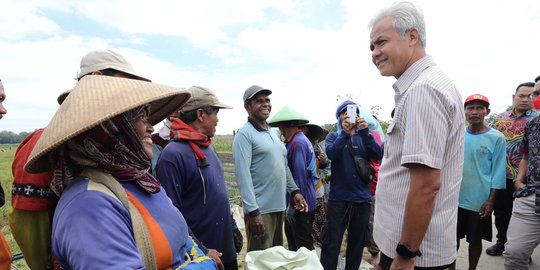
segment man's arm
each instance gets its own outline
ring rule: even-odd
[[[235,163],[235,170],[236,178],[241,195],[246,214],[255,211],[259,209],[255,196],[254,188],[250,170],[252,159],[252,145],[249,139],[242,133],[237,133],[235,136],[232,147],[232,152]]]
[[[493,210],[493,206],[494,204],[497,191],[496,189],[491,189],[490,194],[487,201],[482,205],[479,213],[481,219],[485,219],[490,217]]]
[[[431,168],[421,164],[413,163],[407,165],[410,172],[410,186],[406,201],[404,219],[400,241],[402,244],[406,245],[413,251],[419,250],[419,248],[430,223],[435,205],[436,198],[440,188],[440,170]]]
[[[514,186],[515,190],[517,190],[522,187],[526,185],[526,173],[529,163],[528,158],[529,160],[529,156],[528,154],[524,154],[518,168],[518,171],[514,182]]]

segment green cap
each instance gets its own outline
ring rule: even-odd
[[[272,117],[268,122],[269,125],[273,127],[278,127],[281,123],[286,122],[290,126],[300,126],[309,123],[309,120],[301,114],[296,111],[290,107],[289,106],[285,106]]]

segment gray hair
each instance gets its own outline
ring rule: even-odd
[[[380,11],[378,15],[371,20],[369,24],[369,28],[372,29],[374,25],[383,19],[387,17],[391,17],[394,19],[393,24],[394,29],[399,33],[402,38],[405,37],[406,33],[414,28],[418,30],[420,42],[422,47],[425,48],[426,44],[426,36],[425,23],[423,13],[421,9],[416,7],[415,5],[409,2],[395,2],[389,7]]]

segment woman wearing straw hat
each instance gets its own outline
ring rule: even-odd
[[[152,151],[151,134],[153,130],[152,126],[183,105],[191,96],[187,91],[143,81],[102,76],[86,76],[78,83],[51,120],[33,150],[24,169],[33,173],[55,170],[51,188],[61,197],[55,210],[52,237],[53,254],[64,269],[167,269],[171,268],[202,269],[217,269],[216,262],[203,254],[188,234],[188,228],[182,215],[173,205],[157,181],[148,173]]]

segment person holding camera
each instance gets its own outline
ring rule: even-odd
[[[369,160],[381,160],[384,152],[369,132],[367,123],[364,118],[359,117],[358,105],[351,101],[346,101],[339,105],[336,111],[337,125],[337,132],[330,133],[326,139],[326,152],[332,163],[331,171],[332,177],[330,188],[326,221],[321,237],[322,242],[321,261],[324,269],[336,269],[342,240],[345,229],[348,228],[348,233],[345,269],[359,269],[363,247],[370,245],[370,236],[369,223],[371,195],[369,185],[373,176],[372,168],[369,164]]]

